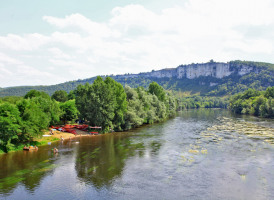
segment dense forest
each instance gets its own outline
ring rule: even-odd
[[[241,76],[236,73],[234,73],[229,76],[220,79],[209,76],[202,76],[194,79],[190,79],[184,78],[185,79],[169,78],[158,78],[148,77],[143,74],[145,73],[140,73],[137,77],[127,78],[123,76],[109,76],[124,86],[128,86],[135,88],[141,86],[147,89],[150,83],[156,82],[164,88],[164,89],[190,93],[191,95],[198,94],[202,96],[221,96],[232,95],[237,93],[242,92],[250,88],[258,90],[264,90],[270,86],[274,86],[274,64],[260,62],[242,61],[229,61],[231,68],[236,69],[244,65],[252,67],[256,69],[252,71],[248,74]],[[63,90],[69,93],[71,91],[76,89],[78,85],[83,85],[86,83],[92,84],[96,77],[88,78],[88,79],[72,81],[60,84],[48,86],[25,86],[5,88],[0,89],[0,97],[9,96],[23,96],[29,91],[33,89],[41,91],[44,91],[50,95],[52,95],[55,91],[59,90]],[[106,76],[102,76],[102,78],[106,78]]]
[[[218,97],[205,97],[196,95],[194,96],[182,97],[178,98],[179,110],[187,109],[210,108],[227,108],[229,102],[227,97],[222,98]]]
[[[237,94],[231,97],[229,101],[229,109],[238,114],[246,114],[264,117],[274,117],[274,87],[270,87],[265,90],[267,91],[260,91],[253,89],[249,89],[242,93]]]
[[[0,98],[0,151],[7,152],[19,148],[23,145],[42,135],[44,130],[47,130],[49,126],[57,124],[63,124],[67,122],[73,122],[77,119],[84,120],[91,125],[102,126],[102,133],[113,131],[119,131],[128,130],[132,128],[137,127],[143,124],[150,124],[164,120],[174,115],[178,107],[178,103],[174,95],[164,89],[154,81],[150,84],[147,90],[142,87],[132,88],[128,86],[124,87],[119,83],[109,77],[103,78],[98,76],[92,84],[87,83],[84,85],[80,85],[74,90],[69,93],[63,90],[59,90],[54,92],[51,97],[47,93],[40,91],[32,90],[22,97],[14,96]]]

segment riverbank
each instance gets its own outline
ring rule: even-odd
[[[52,131],[53,135],[50,135],[51,129],[49,130],[43,131],[43,135],[41,137],[35,138],[30,142],[25,144],[17,145],[19,146],[15,146],[7,153],[19,151],[23,150],[23,147],[26,146],[34,146],[36,145],[38,147],[46,145],[50,142],[53,142],[60,141],[62,137],[64,140],[72,138],[75,138],[83,136],[89,136],[89,134],[87,134],[87,132],[76,129],[75,130],[77,134],[75,135],[71,133],[58,131],[56,130]],[[5,154],[5,152],[0,150],[0,154]]]

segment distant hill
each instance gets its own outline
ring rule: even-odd
[[[255,88],[253,89],[263,90],[270,86],[274,86],[274,64],[260,62],[242,61],[231,61],[227,63],[221,63],[212,61],[207,63],[201,63],[186,65],[181,65],[176,68],[170,68],[138,74],[129,74],[110,76],[111,77],[123,85],[128,85],[132,87],[136,87],[140,86],[147,87],[153,81],[155,81],[161,85],[166,89],[182,91],[183,92],[200,93],[201,95],[220,96],[234,94],[245,90],[249,88]],[[64,90],[68,92],[75,89],[79,84],[92,83],[96,77],[92,77],[87,79],[72,81],[50,86],[25,86],[4,88],[0,88],[0,97],[7,96],[24,96],[29,90],[34,89],[44,91],[51,95],[57,90]]]

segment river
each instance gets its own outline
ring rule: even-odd
[[[177,116],[164,122],[146,126],[127,132],[75,138],[71,141],[57,142],[47,146],[40,147],[38,151],[27,152],[23,151],[0,155],[0,199],[89,199],[238,199],[274,199],[274,119],[261,119],[250,116],[234,116],[228,110],[215,109],[202,109],[179,112]],[[53,154],[51,150],[56,146],[59,150],[59,154]]]

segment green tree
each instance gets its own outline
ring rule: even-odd
[[[64,102],[68,100],[68,95],[66,91],[62,90],[59,90],[55,91],[51,97],[53,99],[59,102]]]
[[[5,152],[8,152],[10,149],[12,145],[11,142],[11,140],[19,138],[18,137],[18,135],[21,131],[21,127],[20,125],[21,121],[20,114],[16,106],[9,103],[5,103],[0,105],[0,145],[1,149]]]
[[[30,99],[24,99],[21,101],[17,103],[18,110],[20,111],[20,115],[22,119],[22,135],[20,135],[20,141],[24,141],[23,142],[31,140],[35,137],[42,135],[42,130],[47,129],[49,125],[53,125],[60,121],[60,116],[62,113],[57,102],[55,100],[51,100],[50,98],[47,99],[40,96],[38,97],[34,97]]]
[[[111,78],[109,77],[107,77],[104,82],[108,85],[109,85],[111,89],[113,92],[113,98],[115,99],[114,116],[113,123],[114,129],[120,131],[122,130],[121,125],[124,124],[124,115],[127,109],[127,96],[124,89],[122,85]]]
[[[113,128],[112,121],[115,115],[114,111],[116,102],[114,97],[114,92],[111,86],[103,81],[102,77],[97,77],[97,78],[92,85],[89,84],[78,86],[76,92],[76,105],[82,116],[83,117],[90,122],[91,125],[101,126],[104,132],[109,131],[109,128]]]
[[[43,91],[34,90],[30,90],[24,97],[24,99],[26,99],[31,98],[29,99],[36,97],[40,97],[44,98],[49,99],[50,97],[48,94]]]
[[[165,101],[165,99],[166,95],[164,90],[163,87],[161,87],[158,83],[154,82],[152,82],[151,84],[150,82],[149,89],[149,93],[154,94],[157,96],[160,101]]]
[[[68,100],[72,100],[76,98],[75,91],[76,90],[71,90],[68,95]]]
[[[267,98],[271,98],[269,97],[274,98],[274,85],[273,87],[269,87],[267,88],[264,96]]]
[[[79,111],[77,109],[75,102],[75,100],[70,100],[63,103],[60,103],[60,108],[63,112],[62,116],[61,117],[61,121],[62,119],[65,124],[67,121],[71,121],[77,118],[78,116]]]
[[[127,110],[125,114],[125,122],[123,126],[124,131],[125,130],[128,130],[132,128],[137,127],[143,124],[144,123],[144,119],[146,115],[143,105],[138,96],[136,89],[134,89],[126,85],[125,90],[127,97],[128,103]]]
[[[51,119],[50,118],[44,111],[40,104],[37,103],[37,98],[34,98],[30,99],[25,99],[19,102],[18,102],[17,106],[20,112],[20,115],[22,119],[22,133],[24,134],[21,134],[19,140],[22,142],[26,142],[31,140],[35,137],[41,135],[41,131],[44,129],[48,128]]]
[[[16,96],[8,96],[0,98],[0,100],[4,101],[2,102],[7,102],[13,104],[15,104],[22,99],[22,97]]]

